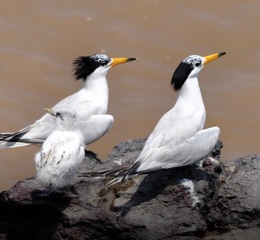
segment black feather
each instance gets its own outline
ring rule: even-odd
[[[75,59],[73,63],[73,74],[76,80],[80,80],[81,78],[84,82],[85,81],[87,77],[95,71],[98,67],[107,65],[111,62],[111,58],[104,54],[95,54],[91,56],[81,56]]]
[[[136,174],[136,172],[140,166],[141,162],[140,164],[140,161],[138,161],[134,163],[130,169],[129,167],[129,169],[124,175],[121,181],[122,182],[128,179],[130,175],[132,175]]]
[[[180,90],[183,85],[187,79],[189,75],[194,68],[193,65],[185,62],[181,62],[175,71],[171,80],[171,84],[173,88],[177,91]]]
[[[97,62],[89,57],[83,56],[81,56],[74,60],[73,65],[73,74],[76,80],[80,80],[81,78],[84,82],[87,76],[88,76],[96,70],[100,65],[101,64]]]

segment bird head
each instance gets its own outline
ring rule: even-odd
[[[76,112],[73,109],[65,107],[59,107],[54,109],[44,108],[44,110],[52,116],[53,116],[57,123],[57,125],[63,128],[68,129],[74,129],[76,128],[78,123],[76,122],[78,121]]]
[[[192,55],[185,58],[179,65],[175,71],[172,78],[171,83],[171,84],[176,91],[180,90],[183,85],[188,78],[189,77],[197,76],[203,67],[210,62],[226,54],[226,52],[222,52],[220,53],[212,54],[204,57],[197,55]]]
[[[93,54],[95,55],[87,56],[81,56],[75,59],[73,63],[73,73],[76,80],[80,80],[86,81],[87,77],[94,74],[102,76],[102,75],[105,76],[110,68],[119,64],[120,64],[136,60],[138,58],[111,58],[108,56],[104,54]]]

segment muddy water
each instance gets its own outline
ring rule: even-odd
[[[221,138],[224,144],[222,159],[227,160],[253,153],[259,153],[260,116],[259,111],[260,72],[259,68],[260,56],[259,13],[260,1],[204,1],[150,1],[146,0],[130,1],[61,1],[22,1],[1,1],[0,16],[0,89],[1,115],[0,132],[17,130],[33,122],[43,114],[42,108],[52,106],[59,100],[81,88],[81,83],[73,81],[71,73],[71,61],[79,55],[89,55],[102,52],[114,57],[138,57],[139,61],[128,63],[111,69],[108,75],[110,90],[110,100],[109,113],[114,115],[116,121],[111,131],[99,141],[88,147],[104,159],[116,143],[129,139],[147,136],[151,132],[159,118],[175,103],[176,95],[168,84],[175,68],[184,57],[191,54],[205,55],[226,50],[229,54],[206,66],[200,74],[200,83],[207,111],[207,120],[206,127],[217,125],[221,127]],[[18,180],[32,176],[34,172],[34,155],[39,149],[33,146],[0,151],[0,190],[8,188]]]

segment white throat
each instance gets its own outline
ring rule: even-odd
[[[181,89],[180,88],[179,97],[177,98],[181,98],[185,101],[189,101],[193,102],[197,104],[199,103],[204,105],[198,80],[197,75],[195,78],[195,76],[193,77],[189,77],[183,85]]]
[[[197,123],[201,126],[198,128],[202,128],[204,126],[206,118],[206,112],[201,92],[199,85],[198,78],[196,77],[191,77],[193,78],[188,78],[180,90],[178,98],[176,103],[175,106],[178,110],[178,111],[182,112],[184,107],[186,109],[185,111],[189,117],[195,116],[195,115],[199,116],[198,119],[202,119]]]
[[[102,114],[103,114],[107,113],[109,97],[109,90],[107,81],[106,76],[94,77],[91,76],[86,79],[86,81],[84,86],[85,87],[81,90],[85,92],[84,95],[87,96],[87,100],[92,102],[92,103],[96,105],[97,109],[97,113]]]

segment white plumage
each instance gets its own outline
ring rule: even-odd
[[[36,154],[35,158],[36,170],[37,170],[36,179],[38,181],[42,184],[47,187],[51,187],[55,189],[72,186],[76,183],[77,175],[77,171],[80,165],[83,160],[85,154],[84,147],[85,145],[83,136],[79,128],[79,124],[76,112],[74,110],[63,107],[64,108],[56,108],[56,110],[46,110],[53,116],[55,123],[55,129],[48,137],[44,142],[41,148],[41,151]]]
[[[202,68],[209,62],[216,59],[221,56],[227,53],[220,53],[203,57],[196,55],[192,55],[184,59],[178,67],[173,75],[171,83],[173,87],[179,94],[175,106],[162,117],[152,133],[149,137],[140,155],[131,168],[130,168],[122,179],[126,179],[131,175],[138,173],[143,173],[157,170],[183,166],[188,165],[203,159],[210,153],[218,141],[220,130],[217,126],[203,130],[206,118],[206,112],[199,85],[198,79],[198,75]]]
[[[101,137],[112,127],[114,120],[113,116],[107,114],[109,97],[109,90],[106,75],[111,67],[119,64],[135,60],[137,58],[111,58],[103,54],[96,54],[91,56],[77,58],[74,62],[74,75],[77,80],[82,80],[84,84],[83,88],[72,95],[67,97],[56,104],[52,109],[55,110],[58,108],[65,106],[75,110],[79,119],[79,128],[82,132],[84,139],[86,145],[91,143],[97,140]],[[42,144],[55,128],[54,120],[49,114],[45,114],[44,116],[31,125],[20,130],[20,131],[12,133],[4,133],[0,134],[0,149],[24,146],[30,144]]]
[[[175,106],[170,110],[161,118],[153,131],[147,140],[140,155],[133,165],[127,171],[123,171],[127,168],[119,169],[118,173],[114,170],[101,171],[100,174],[107,175],[115,174],[116,178],[111,181],[108,185],[118,182],[123,181],[136,174],[145,173],[158,170],[189,165],[205,158],[212,150],[218,141],[220,130],[218,127],[203,129],[206,118],[206,113],[198,81],[198,75],[202,68],[209,62],[227,53],[224,52],[219,54],[214,54],[203,57],[196,55],[192,55],[184,59],[176,69],[171,80],[171,84],[175,90],[179,92]]]

